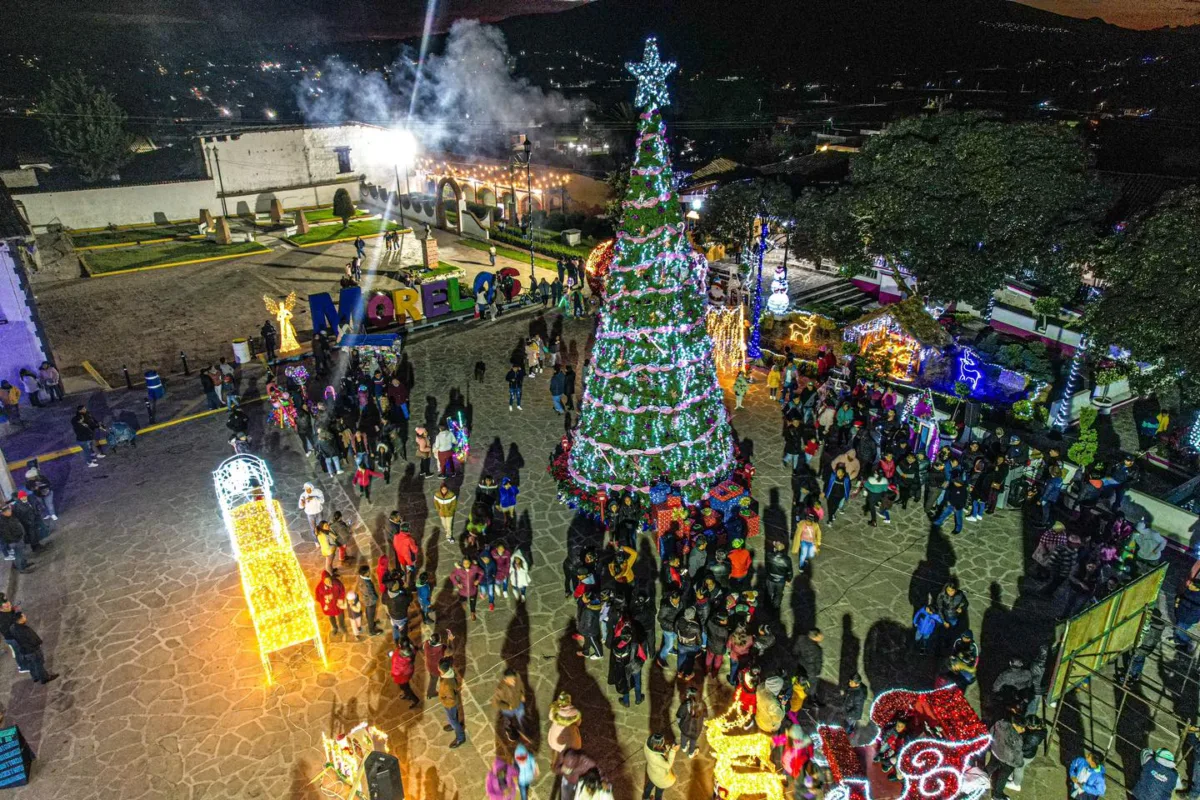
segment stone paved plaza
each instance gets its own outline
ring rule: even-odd
[[[326,796],[312,783],[321,769],[321,733],[368,719],[386,731],[403,766],[409,799],[436,800],[478,798],[496,747],[495,716],[488,703],[505,664],[517,668],[532,689],[528,712],[538,726],[539,798],[550,796],[549,759],[543,742],[546,710],[556,690],[569,690],[582,710],[584,747],[600,763],[622,800],[638,795],[642,780],[642,744],[649,729],[665,730],[679,699],[673,671],[647,666],[648,702],[626,710],[605,682],[608,661],[581,661],[570,636],[574,607],[564,600],[561,566],[574,525],[571,511],[557,502],[545,465],[566,421],[552,412],[545,375],[526,381],[524,412],[508,412],[503,377],[511,351],[534,318],[528,315],[418,337],[409,347],[418,382],[413,392],[414,421],[438,414],[455,388],[463,394],[473,426],[463,497],[470,495],[482,470],[512,475],[521,487],[517,543],[531,543],[535,573],[527,605],[503,602],[468,624],[445,579],[457,547],[439,541],[430,496],[438,483],[404,475],[376,487],[371,504],[349,494],[349,473],[335,484],[302,455],[294,435],[252,429],[271,467],[302,565],[315,582],[321,564],[295,500],[306,479],[322,485],[333,508],[358,513],[358,549],[374,565],[387,512],[397,506],[424,536],[425,569],[437,572],[439,627],[457,631],[469,744],[451,752],[436,699],[411,712],[389,677],[389,636],[355,642],[339,636],[329,643],[329,670],[324,672],[311,645],[274,655],[275,684],[266,686],[230,545],[215,503],[211,472],[229,452],[221,415],[142,436],[138,448],[111,455],[92,470],[77,456],[49,465],[60,492],[55,546],[31,575],[20,577],[16,595],[44,640],[49,666],[62,677],[45,688],[33,684],[6,663],[0,673],[8,720],[19,724],[38,755],[32,783],[12,796],[25,799],[314,798]],[[895,513],[896,524],[870,529],[854,507],[826,532],[824,549],[788,594],[785,619],[803,629],[818,623],[826,632],[825,682],[830,685],[861,669],[871,689],[930,686],[936,665],[907,654],[912,603],[955,573],[971,599],[971,624],[982,641],[981,681],[988,685],[1013,651],[1028,654],[1051,633],[1053,621],[1038,604],[1018,599],[1029,544],[1017,511],[1001,512],[957,536],[932,534],[920,509]],[[758,382],[733,420],[759,467],[755,487],[768,535],[783,535],[792,489],[780,463],[779,414]],[[1062,765],[1079,751],[1056,742],[1028,773],[1023,798],[1065,797]],[[701,800],[711,795],[711,760],[705,755],[678,763],[680,782],[667,797]],[[584,322],[567,322],[564,337],[576,358],[587,346]],[[711,681],[705,686],[710,709],[723,710],[729,702],[729,686]],[[489,365],[482,384],[470,379],[479,358]],[[426,674],[419,665],[413,688],[424,689]],[[761,562],[762,538],[750,540]]]

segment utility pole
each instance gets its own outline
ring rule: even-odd
[[[214,146],[210,146],[210,152],[213,157],[216,169],[220,194],[220,198],[222,209],[222,215],[227,219],[228,213],[222,176],[219,161],[219,150]]]

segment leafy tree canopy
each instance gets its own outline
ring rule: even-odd
[[[354,203],[348,191],[343,188],[339,188],[335,193],[333,199],[333,214],[343,220],[343,227],[347,227],[350,219],[354,217],[356,210]]]
[[[778,182],[756,178],[752,180],[732,183],[721,186],[706,197],[704,207],[696,229],[700,237],[733,246],[737,252],[746,245],[756,234],[752,227],[754,220],[759,217],[771,219],[790,219],[792,202],[790,190],[784,185]]]
[[[54,151],[71,166],[78,170],[83,180],[90,183],[112,175],[132,159],[131,146],[134,137],[124,128],[128,117],[109,92],[90,83],[80,71],[52,79],[50,85],[36,102],[36,113],[42,120]]]
[[[1078,283],[1078,266],[1087,256],[1106,208],[1107,194],[1090,170],[1089,156],[1078,136],[1063,125],[1001,122],[979,112],[906,119],[881,136],[872,138],[852,162],[849,184],[831,195],[810,195],[800,200],[798,228],[810,234],[819,255],[833,256],[848,270],[861,271],[879,254],[917,279],[921,293],[944,300],[964,300],[980,304],[1011,275],[1018,275],[1069,295]]]
[[[1156,365],[1145,373],[1170,376],[1186,373],[1190,385],[1200,383],[1200,351],[1192,338],[1200,326],[1200,188],[1194,187],[1167,194],[1152,211],[1133,221],[1123,233],[1104,242],[1096,258],[1096,271],[1107,286],[1100,298],[1089,304],[1085,314],[1085,328],[1099,345],[1115,344],[1128,350],[1135,361]]]

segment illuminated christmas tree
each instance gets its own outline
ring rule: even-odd
[[[638,80],[636,104],[640,112],[639,134],[614,255],[607,279],[606,301],[600,320],[575,437],[562,472],[568,501],[593,509],[618,490],[644,494],[663,477],[680,490],[688,503],[700,500],[712,485],[724,479],[734,467],[732,441],[705,323],[705,261],[688,243],[682,210],[674,190],[661,110],[669,101],[665,80],[676,64],[660,61],[656,40],[647,40],[643,62],[626,66]]]

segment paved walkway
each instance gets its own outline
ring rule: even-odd
[[[334,507],[354,515],[360,551],[373,565],[388,510],[398,507],[424,536],[424,567],[438,578],[438,625],[459,632],[458,663],[465,669],[468,746],[450,752],[436,700],[411,712],[390,681],[387,635],[361,642],[338,637],[329,642],[330,670],[324,673],[312,647],[300,646],[272,657],[277,683],[265,686],[238,574],[213,496],[211,472],[229,453],[221,417],[181,424],[87,470],[79,457],[51,462],[49,472],[60,489],[56,545],[31,576],[21,576],[16,595],[44,640],[49,665],[63,677],[45,688],[0,664],[0,688],[9,721],[20,725],[39,757],[32,783],[11,796],[26,799],[318,798],[322,732],[369,720],[386,730],[403,766],[408,798],[442,800],[478,798],[496,746],[490,697],[505,665],[515,667],[532,688],[529,705],[541,772],[534,796],[550,796],[549,757],[543,743],[546,709],[557,690],[570,691],[583,711],[584,748],[601,763],[621,799],[635,797],[642,784],[641,748],[648,730],[666,730],[678,700],[672,671],[647,666],[648,703],[624,710],[606,683],[607,661],[584,662],[575,655],[560,573],[568,539],[586,531],[558,500],[545,466],[566,421],[552,412],[545,376],[527,381],[523,413],[509,412],[503,375],[509,350],[526,334],[531,319],[510,318],[416,341],[409,350],[415,368],[414,417],[437,416],[454,389],[461,392],[473,432],[464,495],[469,497],[482,471],[512,475],[521,487],[516,541],[533,549],[533,585],[526,605],[505,601],[470,624],[444,581],[456,549],[439,540],[430,495],[437,486],[400,469],[390,486],[376,485],[372,503],[348,494],[348,479],[329,480],[299,451],[294,435],[263,430],[257,413],[252,431],[273,471],[302,565],[315,582],[321,562],[294,504],[304,480],[321,484]],[[859,669],[872,689],[929,685],[937,665],[907,654],[912,603],[956,573],[972,601],[971,622],[984,644],[980,679],[989,686],[1012,652],[1029,654],[1053,627],[1043,607],[1020,594],[1030,542],[1018,512],[999,513],[956,537],[931,533],[919,509],[896,513],[896,524],[870,529],[853,509],[828,531],[822,553],[788,593],[786,620],[803,630],[817,623],[827,632],[824,680],[832,685]],[[781,467],[777,411],[757,383],[733,423],[758,465],[756,492],[768,535],[782,534],[791,497],[790,478]],[[1054,743],[1049,757],[1039,759],[1026,777],[1025,798],[1064,797],[1062,765],[1078,754],[1078,742]],[[679,785],[668,793],[669,800],[701,800],[712,795],[708,753],[678,763]],[[563,336],[576,360],[586,347],[587,328],[569,321]],[[710,709],[723,710],[731,699],[724,681],[705,685]],[[489,364],[484,382],[472,382],[473,365],[480,358]],[[420,666],[413,686],[423,687],[427,676]]]

